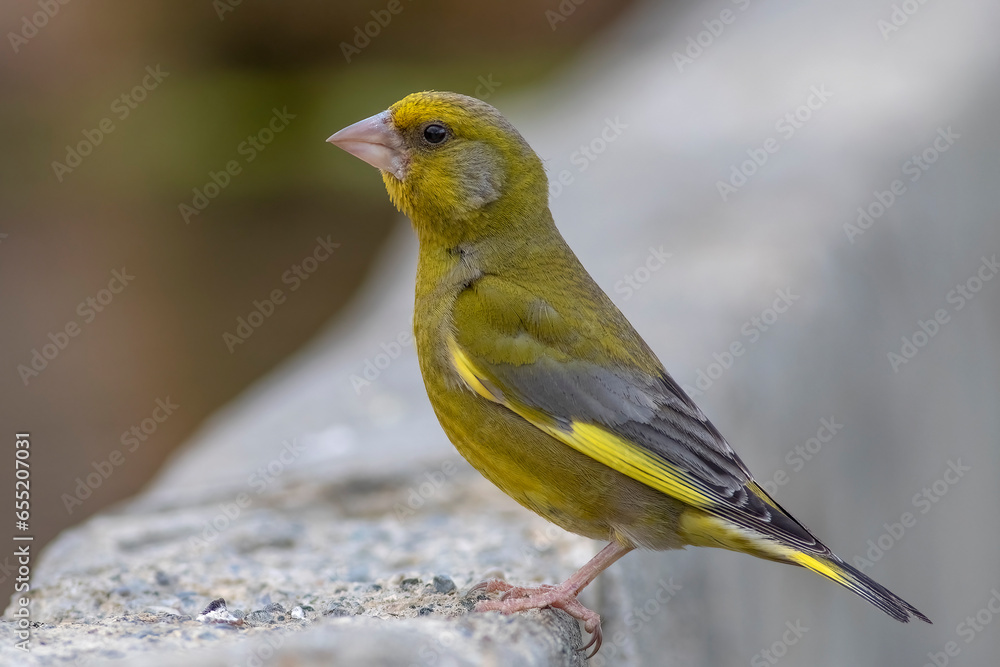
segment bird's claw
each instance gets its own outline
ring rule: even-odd
[[[586,656],[588,660],[596,655],[603,643],[603,635],[600,623],[599,621],[594,629],[590,629],[586,623],[584,628],[592,635],[588,643],[578,648],[577,651],[585,651],[592,646],[595,648]]]
[[[549,607],[561,609],[576,619],[583,622],[585,631],[591,635],[589,642],[577,649],[583,651],[593,647],[587,658],[593,657],[599,650],[603,641],[600,616],[580,603],[576,596],[579,592],[563,586],[543,585],[536,587],[517,587],[497,579],[491,579],[480,583],[470,589],[470,593],[477,592],[493,593],[498,592],[502,593],[499,600],[480,601],[475,607],[476,611],[496,611],[507,614],[534,609],[540,609]]]

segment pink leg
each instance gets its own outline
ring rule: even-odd
[[[545,585],[533,588],[516,587],[496,579],[483,582],[474,587],[470,592],[504,592],[500,599],[478,602],[475,611],[497,611],[507,614],[533,609],[552,607],[561,609],[584,623],[585,630],[592,635],[591,639],[581,650],[595,646],[587,658],[593,657],[601,647],[602,641],[601,622],[598,614],[582,605],[576,596],[604,570],[634,548],[612,542],[559,586]]]

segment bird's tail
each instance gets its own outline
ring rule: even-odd
[[[800,551],[789,556],[793,562],[832,580],[854,592],[900,622],[909,622],[912,616],[928,623],[932,623],[923,613],[860,571],[833,554],[826,556],[815,556]]]
[[[700,510],[690,509],[681,515],[680,528],[687,543],[697,546],[719,547],[753,555],[760,558],[802,566],[819,574],[854,592],[899,621],[908,623],[912,616],[931,624],[927,617],[910,604],[841,559],[785,511],[756,484],[747,489],[768,506],[767,521],[747,511],[718,510],[720,514],[725,511],[727,516],[714,515]]]

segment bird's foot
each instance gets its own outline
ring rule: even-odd
[[[490,579],[479,583],[470,590],[470,593],[502,593],[499,600],[505,600],[513,598],[525,598],[555,590],[558,586],[547,584],[543,584],[536,587],[521,587],[510,584],[500,579]]]
[[[551,585],[543,585],[536,587],[518,587],[497,579],[491,579],[480,583],[471,589],[470,593],[482,592],[489,593],[501,592],[500,600],[480,601],[475,607],[476,611],[497,611],[504,614],[510,614],[531,609],[558,608],[584,623],[584,628],[591,636],[590,641],[578,650],[585,650],[593,646],[593,650],[587,657],[593,657],[601,647],[602,641],[601,619],[597,613],[584,606],[577,598],[579,591],[571,580],[557,586]]]

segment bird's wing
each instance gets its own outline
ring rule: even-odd
[[[599,364],[587,359],[588,341],[580,341],[579,326],[570,331],[552,306],[514,285],[495,278],[480,281],[463,292],[456,301],[449,347],[450,361],[467,386],[489,400],[505,406],[541,430],[603,464],[687,504],[758,534],[814,554],[830,553],[803,526],[793,519],[755,482],[746,467],[712,423],[657,362],[653,373],[625,364]],[[638,337],[629,326],[628,335]]]

